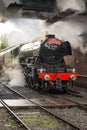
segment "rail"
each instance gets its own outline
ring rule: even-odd
[[[86,78],[87,78],[87,75],[79,75],[79,77]]]
[[[25,96],[18,92],[12,88],[9,88],[6,84],[2,83],[2,84],[11,90],[15,93],[19,95],[28,101],[39,107],[41,109],[53,116],[57,119],[58,119],[69,125],[74,128],[78,130],[83,130],[71,122],[68,121],[57,115],[51,111],[46,108],[35,102],[30,99],[29,99]],[[30,130],[30,129],[29,128],[29,130]]]
[[[0,100],[1,104],[5,107],[14,118],[21,124],[22,124],[23,127],[27,130],[31,130],[19,117],[13,112],[5,102],[1,99]]]

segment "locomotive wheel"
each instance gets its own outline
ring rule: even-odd
[[[42,93],[49,92],[50,88],[50,86],[48,82],[44,81],[42,81],[40,85],[41,86],[40,89]]]
[[[34,85],[32,77],[28,77],[28,83],[27,81],[29,88],[34,88]]]
[[[31,77],[29,77],[28,80],[28,84],[29,88],[36,90],[40,89],[39,88],[39,84],[35,82],[35,80]]]

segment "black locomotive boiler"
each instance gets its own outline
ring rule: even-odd
[[[23,46],[21,50],[20,48],[20,53],[19,57],[20,62],[24,69],[24,73],[29,87],[33,88],[44,89],[48,90],[52,88],[60,89],[64,91],[68,90],[67,89],[68,83],[71,81],[75,81],[78,76],[79,75],[75,72],[75,68],[71,65],[67,65],[64,58],[65,57],[69,56],[72,57],[72,52],[70,43],[68,41],[64,42],[63,42],[54,36],[56,35],[47,35],[45,40],[41,42],[32,43],[31,47],[28,48],[23,50]]]

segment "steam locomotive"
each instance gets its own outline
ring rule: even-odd
[[[46,35],[46,39],[45,40],[41,42],[37,42],[33,43],[30,45],[25,45],[21,47],[19,57],[20,64],[22,65],[26,79],[28,86],[31,88],[41,89],[48,90],[52,88],[60,89],[65,92],[67,91],[68,85],[70,81],[72,82],[77,79],[78,75],[75,71],[75,68],[71,65],[66,63],[65,57],[70,56],[72,59],[72,52],[70,43],[67,41],[63,42],[57,38],[56,39],[55,35]],[[69,61],[71,60],[70,58]]]

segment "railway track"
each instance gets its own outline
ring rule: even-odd
[[[0,84],[0,98],[3,99],[11,99],[9,98],[13,99],[17,98],[15,99],[21,98],[18,94],[14,93],[10,88],[5,86],[1,81]]]
[[[9,112],[10,116],[12,116],[13,119],[14,117],[14,119],[19,126],[20,124],[20,129],[27,130],[31,130],[19,117],[15,114],[5,102],[1,99],[0,98],[0,102],[7,111]],[[19,130],[19,128],[17,129]]]
[[[37,103],[36,100],[29,99],[25,96],[15,90],[11,88],[10,88],[6,85],[4,83],[2,84],[6,86],[4,87],[6,87],[12,91],[17,94],[24,99],[25,99],[33,104],[39,108],[50,114],[52,116],[59,120],[60,120],[67,124],[73,128],[77,130],[84,130],[82,129],[71,122],[64,119],[62,118],[64,117],[61,117],[51,111],[46,108],[47,107],[41,106],[43,105],[39,103],[41,102]],[[65,97],[65,99],[64,97],[65,101],[69,101],[76,104],[78,106],[84,109],[87,109],[87,107],[82,105],[82,104],[79,103],[75,101],[69,99]],[[62,106],[55,103],[57,102],[52,103],[56,105],[55,106],[55,107],[58,106],[56,107],[60,106],[60,107]],[[50,100],[51,104],[52,102],[52,100]],[[70,103],[68,106],[70,107]],[[64,101],[64,100],[63,99],[63,101]]]
[[[79,77],[83,78],[87,78],[87,75],[79,75]]]
[[[82,88],[82,87],[87,89],[87,75],[79,75],[77,81],[76,79],[76,83],[75,83],[78,87]]]
[[[83,98],[85,98],[85,95],[84,95],[79,91],[74,90],[70,89],[67,91],[67,94],[78,97]]]

